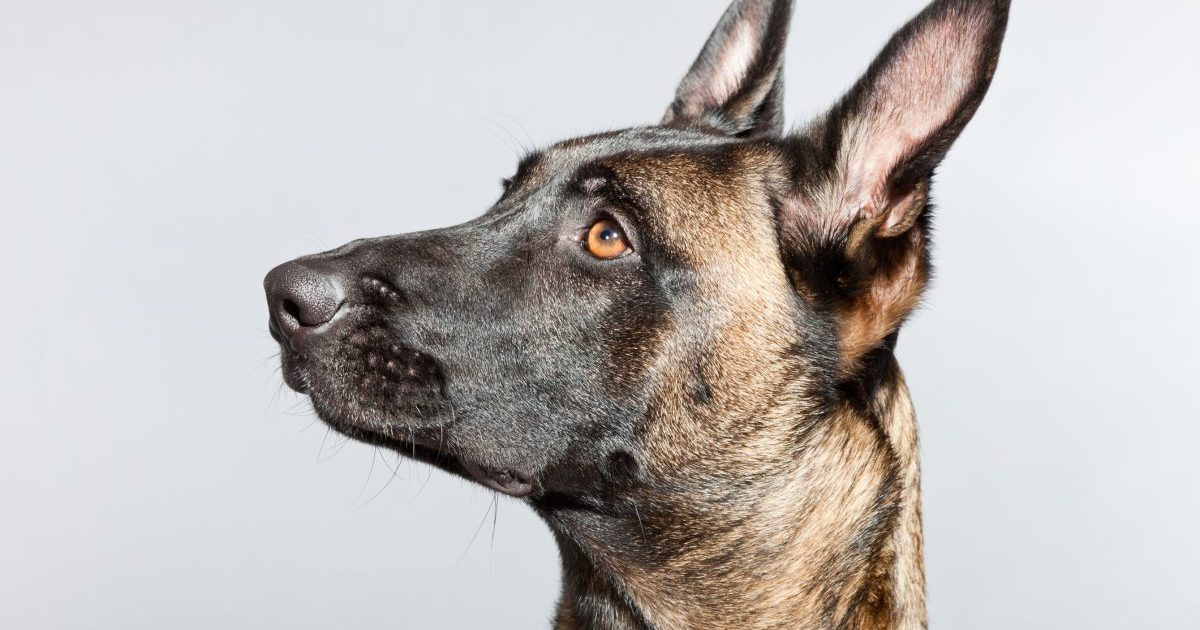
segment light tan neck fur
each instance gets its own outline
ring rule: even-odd
[[[651,514],[639,526],[649,548],[666,544],[676,551],[660,563],[590,545],[576,561],[597,565],[575,574],[576,585],[566,584],[557,629],[643,627],[659,629],[694,628],[730,629],[841,628],[861,630],[913,630],[926,627],[922,549],[920,495],[915,416],[903,378],[889,354],[881,368],[879,384],[858,404],[843,402],[822,419],[811,424],[796,443],[791,467],[749,484],[739,501],[727,505],[696,500],[683,513],[675,506],[670,522]],[[591,607],[608,622],[575,609],[579,599],[608,604]]]

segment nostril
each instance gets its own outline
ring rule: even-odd
[[[291,299],[284,299],[282,305],[284,312],[291,316],[303,325],[308,325],[302,320],[300,307]]]
[[[331,321],[341,306],[341,301],[316,299],[306,301],[304,295],[297,298],[285,297],[279,301],[279,317],[286,322],[287,327],[312,328],[318,327]]]

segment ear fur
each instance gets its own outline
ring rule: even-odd
[[[886,342],[916,305],[929,277],[929,190],[933,172],[980,105],[996,69],[1009,11],[1010,0],[937,0],[896,33],[864,75],[826,115],[784,142],[795,162],[794,192],[782,205],[779,216],[781,240],[801,283],[809,292],[829,301],[839,316],[845,369],[852,371],[862,355]]]
[[[698,125],[741,137],[779,136],[783,129],[783,102],[782,67],[792,8],[792,0],[734,0],[723,16],[691,68],[678,87],[676,97],[663,118],[662,125]]]

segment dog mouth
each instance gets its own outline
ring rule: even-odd
[[[428,400],[443,397],[444,379],[440,365],[433,357],[412,348],[395,342],[396,335],[384,324],[336,320],[325,325],[332,330],[323,331],[320,339],[307,341],[301,350],[297,350],[281,334],[273,319],[269,325],[270,334],[280,344],[283,375],[286,384],[299,393],[312,395],[323,390],[333,390],[351,406],[387,411],[392,407],[416,401]],[[410,414],[420,409],[409,409]]]
[[[284,381],[294,391],[308,396],[318,417],[336,431],[361,442],[390,449],[416,460],[469,479],[505,495],[522,498],[532,495],[537,485],[532,473],[514,468],[488,466],[461,455],[449,437],[455,417],[445,391],[445,380],[441,366],[432,356],[394,341],[397,337],[385,324],[345,321],[333,323],[339,329],[324,331],[321,343],[307,343],[301,352],[294,350],[271,322],[271,334],[280,343],[281,369]]]

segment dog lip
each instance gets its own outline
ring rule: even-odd
[[[299,354],[290,349],[287,345],[281,343],[280,348],[281,373],[285,385],[294,391],[305,396],[309,393],[307,384],[303,375],[303,369],[299,364],[302,360]]]
[[[290,335],[284,336],[276,323],[272,320],[271,325],[277,327],[271,331],[275,339],[292,351],[301,355],[313,341],[326,336],[332,330],[340,326],[343,319],[345,319],[350,308],[346,308],[344,304],[339,304],[337,312],[328,321],[312,326],[302,326]]]
[[[284,383],[295,392],[302,395],[308,395],[309,393],[306,384],[293,371],[289,370],[284,372],[283,377]]]
[[[464,460],[461,465],[480,483],[500,493],[517,498],[528,497],[534,491],[534,483],[531,475],[517,470],[505,468],[495,469],[481,466]]]

